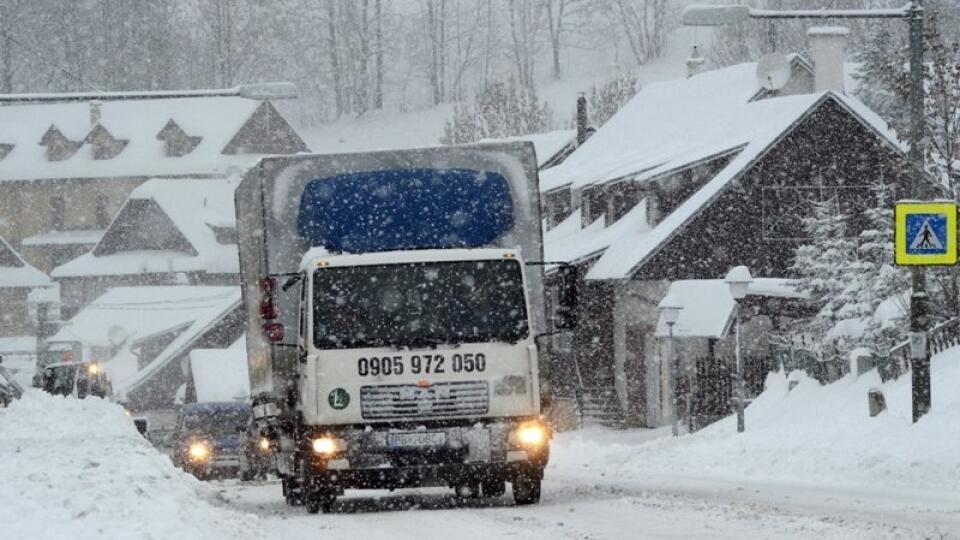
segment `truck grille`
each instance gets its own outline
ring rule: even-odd
[[[420,387],[416,385],[399,385],[367,386],[361,387],[360,394],[361,414],[364,419],[395,419],[425,417],[475,416],[487,413],[489,405],[488,384],[482,381],[439,383],[426,387]]]

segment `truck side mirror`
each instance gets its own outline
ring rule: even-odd
[[[556,308],[556,312],[555,325],[557,329],[566,330],[574,329],[577,323],[575,309],[579,301],[579,270],[576,266],[570,265],[564,265],[559,268],[558,300]]]

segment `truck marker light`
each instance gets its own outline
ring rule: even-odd
[[[421,388],[427,388],[431,386],[431,382],[425,379],[423,380],[418,381],[417,386]]]

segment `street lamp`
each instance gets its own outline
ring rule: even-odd
[[[682,24],[694,26],[717,26],[741,23],[749,19],[899,19],[909,24],[909,65],[910,75],[909,106],[911,121],[911,129],[909,155],[912,171],[911,196],[916,199],[923,199],[924,153],[922,148],[925,128],[923,118],[924,93],[923,84],[923,39],[924,11],[921,0],[914,0],[901,7],[885,9],[842,9],[768,10],[739,5],[714,6],[706,5],[694,5],[686,7],[681,16]],[[912,378],[913,422],[917,421],[930,410],[931,402],[930,367],[929,347],[920,347],[913,355],[911,368]],[[912,269],[912,290],[910,312],[910,329],[915,338],[926,343],[929,323],[925,273],[922,265]]]
[[[736,376],[737,431],[741,433],[745,431],[744,406],[744,385],[741,354],[740,335],[740,302],[746,297],[748,289],[753,280],[748,268],[744,266],[738,266],[731,269],[727,274],[724,281],[729,285],[731,295],[735,301],[736,306],[735,311],[736,315],[735,336]]]
[[[673,328],[679,318],[680,310],[684,308],[677,298],[673,294],[669,293],[661,301],[658,306],[663,320],[668,327],[670,346],[670,360],[669,379],[668,386],[671,396],[672,436],[679,437],[679,419],[677,390],[676,386],[678,377],[678,362],[676,341],[674,337]]]

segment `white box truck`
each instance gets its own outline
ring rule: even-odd
[[[510,482],[517,504],[538,503],[552,432],[540,413],[546,394],[537,337],[546,331],[542,239],[535,155],[529,142],[337,155],[302,155],[265,158],[245,173],[235,195],[250,377],[256,428],[274,447],[286,502],[306,505],[309,512],[328,511],[344,489],[450,486],[462,497],[501,496]],[[562,272],[566,291],[576,274]]]

